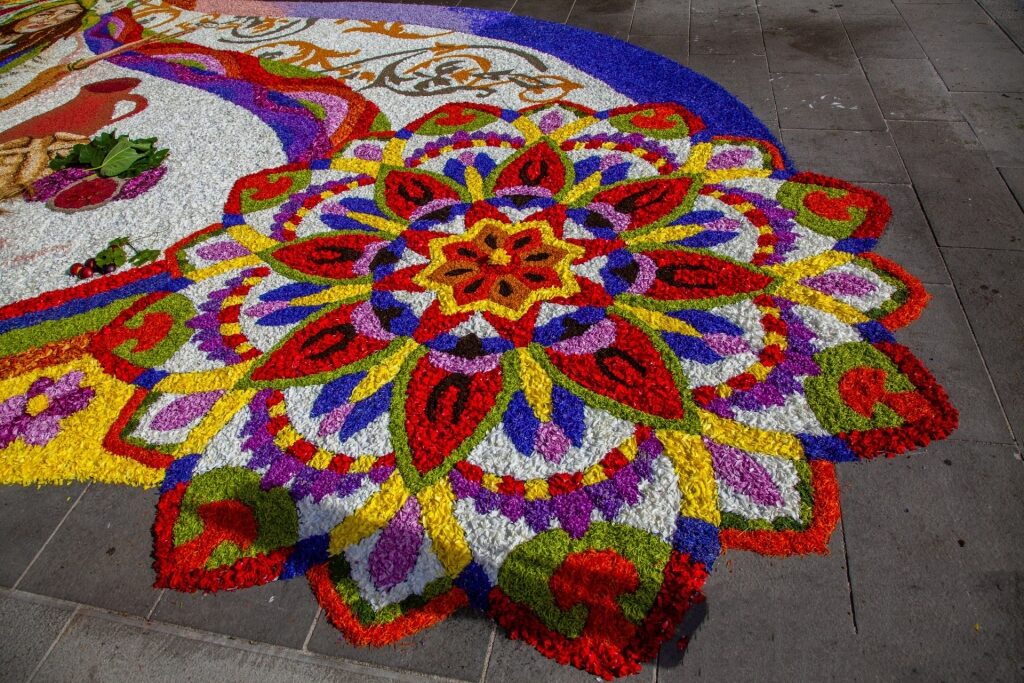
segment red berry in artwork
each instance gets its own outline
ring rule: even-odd
[[[116,270],[116,266],[113,264],[108,264],[103,266],[101,270],[102,274],[108,274],[113,272]]]
[[[85,266],[79,271],[78,276],[82,279],[86,279],[92,276],[94,272],[92,268],[88,266]]]
[[[84,265],[89,268],[94,269],[96,268],[96,264],[95,259],[91,258],[86,261]]]
[[[69,268],[69,273],[73,276],[77,276],[84,266],[80,263],[75,263]]]
[[[91,178],[79,181],[66,188],[55,195],[52,201],[54,208],[68,210],[76,210],[101,204],[112,197],[120,187],[120,183],[112,178]]]

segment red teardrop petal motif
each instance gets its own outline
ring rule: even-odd
[[[640,412],[668,419],[681,419],[685,412],[683,401],[672,375],[659,352],[645,333],[621,318],[610,316],[615,325],[615,339],[612,344],[593,353],[574,355],[563,354],[548,348],[547,353],[555,367],[570,379],[591,391]]]

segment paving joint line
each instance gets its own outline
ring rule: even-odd
[[[64,635],[82,608],[81,604],[76,606],[54,639],[50,644],[43,656],[33,669],[26,680],[26,683],[31,683],[47,660],[50,655]]]
[[[167,589],[161,589],[158,594],[156,599],[154,603],[148,612],[145,618],[146,621],[150,621],[153,615],[160,603]]]
[[[758,0],[754,0],[754,12],[757,19],[761,45],[764,52],[765,65],[767,70],[769,87],[772,97],[772,101],[774,112],[774,117],[780,140],[777,141],[781,147],[785,148],[786,144],[784,139],[779,112],[779,107],[774,87],[774,78],[775,72],[772,71],[771,61],[768,54],[764,33],[764,28],[760,12],[760,8]],[[692,2],[691,4],[691,16],[692,14]]]
[[[568,24],[568,19],[572,16],[577,0],[573,0],[568,13],[565,18],[561,23],[564,24]]]
[[[965,306],[955,279],[953,278],[943,248],[940,244],[939,254],[944,268],[952,283],[952,288],[961,312],[965,319],[977,352],[980,358],[991,389],[994,396],[1007,429],[1019,450],[1022,446],[1020,438],[1016,435],[1010,422],[1000,394],[994,382],[988,362],[978,343],[978,338]],[[912,188],[919,204],[922,208],[922,212],[932,234],[934,242],[938,245],[938,239],[931,220],[923,210],[924,206],[916,186],[912,182]]]
[[[19,589],[0,587],[0,595],[7,595],[19,601],[73,610],[72,617],[82,615],[128,626],[143,631],[148,630],[193,641],[309,664],[315,664],[356,674],[378,674],[388,678],[410,680],[414,678],[442,683],[467,683],[460,679],[396,668],[277,645],[150,619],[126,613]]]
[[[975,4],[988,16],[990,20],[1004,35],[1012,43],[1024,54],[1024,42],[1019,42],[988,9],[985,5],[975,0]],[[1018,9],[1020,9],[1019,2],[1018,3]]]
[[[460,679],[396,668],[313,652],[305,652],[294,648],[251,640],[156,620],[145,620],[139,616],[81,604],[77,613],[145,631],[151,631],[192,641],[303,663],[320,665],[332,669],[346,671],[355,674],[374,675],[395,680],[408,680],[415,679],[436,681],[440,683],[467,683]]]
[[[1024,211],[1024,194],[1019,198],[1013,191],[1010,186],[1003,171],[1007,169],[1018,168],[1020,167],[997,166],[996,169],[1002,179],[1005,186],[1006,186],[1014,200],[1020,208],[1023,213]]]
[[[484,658],[479,683],[485,683],[488,672],[491,657],[496,636],[497,628],[492,624],[491,632]]]
[[[845,529],[845,519],[842,512],[842,506],[840,502],[840,528],[843,545],[844,561],[848,587],[848,592],[852,619],[855,635],[859,635],[859,627],[857,617],[854,595],[854,591],[849,557],[847,537]]]
[[[323,612],[323,608],[319,605],[317,611],[314,616],[311,624],[304,639],[300,649],[304,652],[310,652],[308,646],[314,631],[319,621],[320,617]]]
[[[46,540],[35,554],[30,562],[19,576],[12,587],[13,589],[17,589],[55,536],[63,525],[66,520],[75,509],[82,498],[90,488],[92,484],[88,483],[84,488],[63,516]]]

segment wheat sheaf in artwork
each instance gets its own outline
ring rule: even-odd
[[[4,209],[42,217],[59,232],[91,219],[90,249],[103,248],[131,206],[165,206],[179,219],[156,262],[8,301],[0,319],[0,481],[11,484],[89,480],[161,487],[153,530],[155,585],[187,591],[233,589],[305,576],[330,621],[353,643],[381,646],[431,626],[465,605],[478,609],[547,656],[607,678],[636,673],[673,634],[723,548],[774,554],[824,553],[839,513],[835,463],[900,453],[950,434],[958,419],[941,386],[892,333],[921,313],[928,294],[902,267],[871,252],[891,213],[883,196],[838,179],[796,170],[765,127],[724,90],[691,71],[609,37],[492,12],[358,4],[363,17],[305,17],[235,17],[202,1],[192,9],[149,3],[100,14],[77,37],[92,64],[10,108],[28,120],[76,96],[83,83],[130,77],[138,101],[113,108],[129,136],[156,137],[169,151],[145,191],[63,212],[18,185]],[[214,197],[192,175],[216,161],[174,139],[174,106],[190,94],[239,119],[258,154],[236,156],[229,188]],[[68,154],[63,130],[47,131],[46,160]]]

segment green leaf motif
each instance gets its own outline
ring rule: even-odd
[[[148,170],[158,167],[168,155],[169,150],[156,148],[157,137],[134,140],[125,135],[118,136],[108,131],[95,137],[87,144],[76,144],[67,155],[58,157],[52,160],[49,165],[52,170],[61,170],[72,167],[85,167],[96,172],[101,177],[133,178]]]
[[[143,154],[133,148],[132,144],[127,136],[121,136],[114,147],[109,151],[98,168],[98,174],[103,177],[112,177],[123,173],[129,169]]]
[[[160,251],[152,249],[146,249],[138,252],[128,259],[132,265],[137,267],[156,260],[160,255]]]

